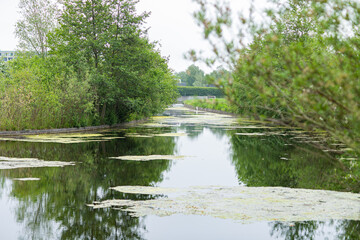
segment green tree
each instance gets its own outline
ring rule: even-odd
[[[203,71],[198,67],[194,65],[190,65],[184,72],[181,72],[177,74],[178,78],[180,78],[182,82],[185,82],[187,86],[194,86],[201,87],[206,86],[205,75]]]
[[[286,122],[310,130],[318,129],[325,130],[335,138],[345,143],[356,151],[360,153],[359,137],[360,139],[359,78],[360,71],[358,57],[359,53],[360,39],[358,28],[360,21],[360,5],[356,2],[351,0],[341,1],[337,0],[325,1],[290,0],[285,3],[268,9],[263,14],[265,21],[260,23],[252,19],[241,16],[241,20],[239,32],[240,39],[225,40],[224,34],[226,28],[231,28],[231,10],[225,6],[219,6],[215,9],[217,18],[211,20],[210,8],[205,1],[198,1],[201,6],[201,11],[195,14],[200,25],[204,26],[204,36],[212,42],[216,39],[220,39],[223,43],[223,47],[215,47],[215,58],[205,62],[214,62],[214,59],[227,59],[233,72],[233,78],[220,84],[224,89],[230,100],[240,108],[246,109],[256,116],[273,117],[279,118]],[[236,46],[234,42],[239,42],[240,46]],[[243,43],[250,40],[249,44]]]
[[[93,104],[94,100],[89,77],[78,78],[76,73],[65,65],[61,58],[52,55],[45,58],[39,56],[32,53],[27,53],[23,54],[19,53],[16,59],[6,63],[6,72],[0,75],[0,129],[5,130],[16,130],[31,129],[54,128],[82,126],[90,125],[94,123],[94,116],[95,110]]]
[[[19,45],[20,49],[28,51],[32,51],[39,55],[46,56],[48,51],[48,39],[47,34],[55,27],[56,23],[56,5],[49,0],[20,0],[19,7],[20,9],[21,19],[17,21],[15,31],[16,35],[19,39]]]
[[[52,35],[52,53],[63,55],[69,66],[73,66],[80,76],[89,71],[92,79],[91,83],[96,93],[96,104],[101,123],[116,123],[120,121],[129,120],[153,114],[160,111],[166,106],[174,101],[176,97],[175,84],[175,79],[168,68],[166,60],[161,57],[154,44],[149,42],[146,36],[146,31],[142,29],[142,25],[148,13],[137,15],[135,11],[135,5],[138,1],[128,0],[109,0],[105,1],[95,0],[78,1],[74,0],[65,0],[63,13],[60,19],[60,26]]]
[[[205,75],[205,81],[209,84],[213,84],[219,87],[220,87],[222,82],[226,81],[231,78],[231,72],[227,70],[222,67],[218,67],[215,71],[214,69],[211,73]]]

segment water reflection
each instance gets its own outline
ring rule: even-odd
[[[104,142],[93,142],[77,144],[36,143],[24,142],[0,142],[0,156],[32,158],[37,158],[49,161],[66,161],[77,162],[75,166],[60,168],[49,168],[4,170],[0,171],[0,193],[7,205],[0,204],[0,210],[10,206],[11,211],[1,211],[3,219],[15,218],[16,222],[11,226],[21,229],[18,238],[25,239],[172,239],[194,238],[197,233],[197,238],[219,239],[250,238],[255,236],[264,239],[323,239],[327,236],[331,239],[357,239],[360,234],[360,221],[318,221],[287,223],[279,222],[256,223],[247,225],[226,220],[195,216],[175,216],[158,219],[158,217],[133,218],[124,212],[112,209],[93,209],[86,206],[87,203],[111,199],[124,199],[143,200],[155,198],[150,195],[123,194],[108,189],[114,186],[130,185],[180,187],[202,185],[221,185],[232,186],[242,184],[249,186],[275,186],[360,192],[360,183],[346,176],[360,169],[352,169],[349,165],[335,160],[324,153],[309,145],[296,143],[287,136],[258,136],[254,137],[234,135],[240,130],[226,130],[226,126],[216,126],[212,118],[212,125],[183,123],[172,127],[138,127],[110,132],[118,136],[123,136],[127,133],[136,133],[140,135],[176,132],[186,132],[188,136],[176,137],[160,137],[142,138],[132,137]],[[108,158],[124,155],[181,155],[192,156],[192,160],[136,162],[113,160]],[[35,177],[41,181],[33,182],[9,181],[9,179]],[[175,109],[175,116],[191,118],[191,113]],[[183,230],[195,226],[197,231]],[[167,111],[167,115],[174,115],[172,111]]]
[[[46,160],[76,161],[78,165],[66,168],[16,169],[1,172],[1,179],[10,178],[39,177],[41,181],[35,182],[23,182],[13,181],[10,195],[18,201],[18,206],[14,209],[17,222],[21,222],[25,226],[25,230],[20,237],[24,239],[49,239],[50,234],[55,232],[57,226],[61,226],[61,231],[56,238],[69,239],[142,239],[142,233],[145,228],[141,220],[129,217],[126,213],[105,209],[95,211],[85,205],[94,201],[116,198],[147,199],[152,196],[129,195],[125,196],[110,190],[111,186],[126,185],[138,185],[149,186],[162,181],[163,173],[171,168],[171,163],[167,161],[157,161],[141,163],[126,162],[108,159],[109,156],[128,155],[173,154],[175,144],[173,139],[157,138],[146,139],[128,138],[130,139],[107,142],[70,145],[14,142],[8,142],[0,144],[0,155],[5,155],[11,157],[35,157]]]
[[[271,235],[277,239],[281,239],[292,240],[292,239],[299,240],[329,239],[355,240],[360,238],[360,221],[351,221],[345,220],[343,221],[334,221],[316,222],[312,221],[308,222],[301,222],[287,223],[277,222],[271,223],[268,225],[272,228]]]
[[[310,145],[295,143],[290,140],[289,137],[277,136],[252,137],[232,135],[231,140],[233,152],[233,156],[232,160],[237,172],[239,181],[249,186],[279,186],[296,188],[315,189],[323,189],[341,191],[345,191],[360,192],[360,183],[346,176],[352,173],[350,168],[343,163],[333,158],[329,158],[328,154]]]

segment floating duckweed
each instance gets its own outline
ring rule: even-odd
[[[197,215],[205,215],[218,218],[229,219],[244,222],[267,221],[318,221],[330,219],[343,220],[360,220],[360,194],[347,193],[319,190],[293,189],[278,187],[221,187],[217,186],[203,187],[195,187],[182,189],[170,188],[143,187],[131,186],[119,186],[111,189],[124,193],[143,194],[170,194],[175,193],[172,197],[141,201],[123,200],[109,200],[95,203],[87,205],[94,208],[106,208],[113,207],[122,211],[126,211],[135,217],[139,217],[148,215],[169,216],[174,214]]]
[[[152,135],[146,135],[134,133],[129,133],[125,135],[125,137],[132,138],[150,138],[154,136]]]
[[[50,167],[62,167],[66,166],[75,165],[75,163],[71,162],[50,161],[38,160],[40,159],[32,158],[18,158],[0,157],[0,169],[8,169],[25,168],[29,168]]]
[[[237,118],[235,117],[230,116],[221,114],[210,113],[206,112],[202,112],[201,114],[196,114],[190,115],[190,117],[187,115],[181,115],[178,117],[152,117],[150,122],[140,125],[143,126],[159,127],[170,126],[175,126],[185,124],[208,125],[216,126],[217,125],[222,125],[227,126],[232,125],[236,125],[238,122]]]
[[[26,138],[35,139],[48,139],[69,138],[86,138],[101,137],[105,135],[101,134],[95,133],[90,134],[74,133],[70,133],[66,134],[48,134],[34,135],[30,135],[26,136]]]
[[[17,181],[38,181],[41,179],[39,178],[15,178],[12,180]]]
[[[0,138],[0,141],[14,141],[27,142],[60,143],[67,144],[78,143],[97,142],[102,141],[106,141],[110,140],[124,138],[122,137],[106,136],[102,134],[96,133],[68,133],[64,134],[50,134],[32,135],[28,135],[24,136],[21,138]]]
[[[153,136],[160,137],[176,137],[183,136],[187,136],[187,133],[184,133],[181,132],[177,133],[170,133],[156,134]]]
[[[184,156],[183,156],[165,155],[150,155],[146,156],[126,156],[114,157],[110,157],[110,159],[124,160],[133,161],[143,161],[160,160],[170,160],[183,159],[186,157]]]
[[[169,110],[184,111],[195,111],[189,108],[184,107],[180,107],[176,106],[178,107],[170,107],[165,109],[165,110]]]
[[[244,136],[266,136],[266,133],[235,133],[235,135]]]
[[[143,138],[160,137],[174,137],[187,136],[187,133],[183,133],[179,132],[180,133],[170,133],[154,134],[143,134],[133,133],[129,133],[125,135],[126,137],[135,138]]]

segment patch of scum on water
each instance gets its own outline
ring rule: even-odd
[[[0,155],[0,169],[10,169],[25,168],[29,168],[50,167],[61,167],[75,165],[75,163],[71,162],[51,161],[47,161],[41,160],[34,158],[17,158],[1,157]]]
[[[108,200],[101,202],[95,202],[87,206],[95,208],[93,209],[113,207],[119,210],[128,212],[135,217],[139,217],[148,215],[169,216],[176,214],[213,216],[217,218],[230,219],[247,223],[259,221],[309,221],[315,220],[319,221],[328,219],[345,220],[360,220],[360,194],[338,192],[319,190],[294,189],[279,187],[229,187],[211,186],[184,188],[165,188],[134,186],[119,186],[111,189],[124,193],[141,194],[165,194],[174,195],[167,198],[163,198],[141,201],[124,200],[120,199]]]
[[[93,142],[106,141],[123,138],[124,137],[117,137],[108,136],[98,133],[63,133],[61,134],[49,134],[31,135],[27,135],[23,136],[20,138],[13,138],[9,137],[5,138],[0,138],[0,141],[11,141],[28,142],[32,142],[55,143],[60,143],[65,144],[80,143]]]
[[[40,181],[40,178],[14,178],[11,180],[18,181],[25,181],[23,182],[28,181]]]
[[[174,160],[183,159],[186,157],[184,156],[183,156],[165,155],[150,155],[146,156],[124,156],[114,157],[110,157],[110,159],[124,160],[131,161],[143,161],[160,160]]]
[[[125,137],[131,137],[135,138],[135,137],[139,138],[143,138],[158,137],[176,137],[185,136],[189,135],[186,133],[180,132],[178,133],[169,133],[153,134],[146,134],[130,133],[126,134]]]

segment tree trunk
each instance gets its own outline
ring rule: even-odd
[[[106,111],[106,103],[104,103],[102,108],[101,117],[101,123],[104,124],[104,122]]]

